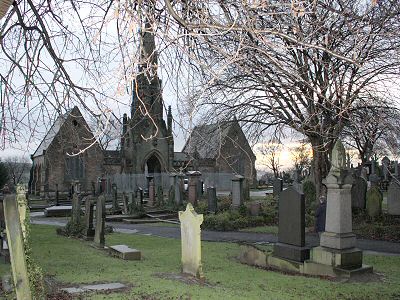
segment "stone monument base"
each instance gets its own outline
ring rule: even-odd
[[[320,246],[312,249],[310,254],[310,260],[304,262],[303,272],[306,274],[313,275],[337,277],[352,277],[356,275],[373,272],[373,268],[371,266],[363,265],[362,262],[363,255],[361,250],[357,248],[352,248],[340,250]]]
[[[356,235],[352,233],[339,233],[327,232],[323,232],[321,235],[320,244],[321,246],[334,249],[347,249],[355,247],[356,243]]]
[[[310,248],[306,247],[301,247],[288,244],[280,243],[276,243],[274,246],[273,254],[274,256],[295,261],[302,262],[310,258]]]

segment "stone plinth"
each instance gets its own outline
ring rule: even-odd
[[[204,275],[202,271],[201,256],[201,233],[200,226],[203,221],[203,215],[198,215],[195,211],[191,203],[188,203],[185,211],[179,211],[179,218],[181,225],[181,238],[182,260],[182,272],[196,277],[204,280]]]
[[[233,208],[237,208],[242,205],[243,205],[244,200],[243,197],[244,196],[243,191],[243,185],[244,177],[240,175],[235,175],[233,179],[232,180],[232,206]]]

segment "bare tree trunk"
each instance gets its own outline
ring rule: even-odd
[[[317,200],[321,194],[322,188],[322,181],[327,175],[329,171],[329,161],[328,154],[330,149],[326,146],[321,138],[310,138],[313,154],[312,168],[313,176],[313,181],[315,185],[316,189],[316,194]]]

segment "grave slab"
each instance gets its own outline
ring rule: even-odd
[[[109,253],[111,256],[118,257],[124,260],[141,260],[141,251],[136,249],[131,248],[126,245],[115,245],[109,247]]]

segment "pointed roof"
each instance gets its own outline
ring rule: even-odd
[[[194,128],[182,151],[182,152],[192,154],[192,155],[196,153],[203,159],[211,158],[212,160],[218,156],[219,150],[224,143],[230,129],[234,124],[234,122],[222,122],[219,123],[197,126]]]
[[[59,132],[63,125],[70,115],[81,115],[79,108],[76,105],[74,108],[67,110],[67,112],[61,115],[59,115],[45,136],[32,156],[33,157],[37,157],[43,155],[43,151],[47,150]]]

